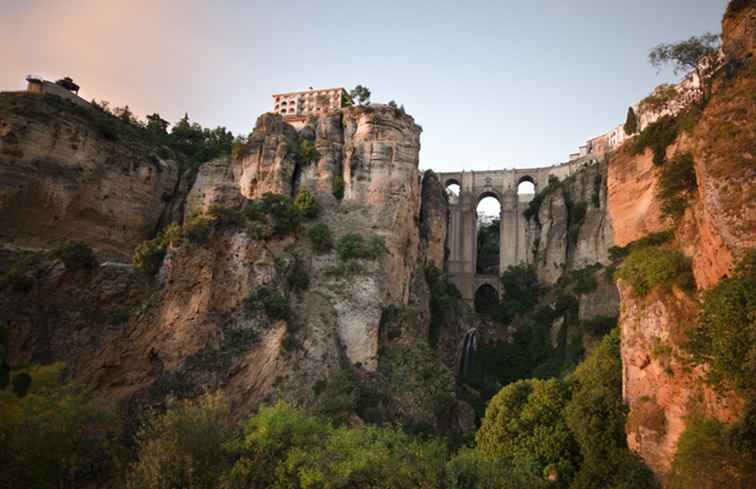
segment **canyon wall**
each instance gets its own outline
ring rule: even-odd
[[[426,267],[443,265],[447,209],[440,184],[431,171],[421,179],[418,163],[420,129],[410,117],[384,106],[347,108],[321,116],[298,133],[276,114],[261,115],[247,144],[235,155],[201,164],[194,179],[178,178],[176,166],[169,161],[161,172],[144,170],[139,162],[116,159],[129,148],[124,142],[105,142],[92,136],[86,121],[60,115],[62,125],[81,124],[76,129],[94,140],[79,153],[54,153],[62,165],[88,164],[101,169],[98,181],[72,172],[68,191],[77,195],[98,189],[118,187],[122,198],[145,195],[92,226],[87,214],[71,212],[71,207],[35,192],[27,197],[1,253],[0,260],[7,270],[33,244],[48,245],[59,236],[84,241],[100,253],[114,249],[129,256],[138,242],[152,235],[167,213],[186,228],[193,218],[220,206],[231,210],[271,192],[295,197],[300,189],[310,191],[321,208],[317,221],[303,223],[294,234],[277,234],[268,227],[211,221],[208,239],[204,243],[185,238],[171,244],[154,279],[126,264],[107,261],[90,270],[71,271],[53,262],[35,270],[32,290],[5,289],[0,307],[11,334],[10,361],[15,364],[64,360],[74,378],[96,389],[99,396],[123,401],[133,410],[169,396],[193,396],[204,390],[224,389],[239,417],[250,412],[261,402],[281,398],[316,407],[330,406],[347,386],[338,384],[345,373],[376,385],[383,376],[401,367],[402,357],[381,361],[380,346],[428,342],[430,289],[426,283]],[[456,347],[464,330],[443,338],[445,358],[421,357],[446,384],[440,386],[452,411],[434,409],[432,396],[422,403],[424,385],[391,394],[395,415],[437,424],[436,411],[466,413],[464,406],[452,403]],[[382,243],[383,254],[346,267],[334,252],[315,253],[307,234],[315,223],[328,225],[334,243],[350,232]],[[2,149],[8,153],[8,140],[24,150],[30,162],[61,131],[56,124],[40,125],[33,134],[19,129],[36,123],[15,114],[6,123]],[[278,291],[287,297],[289,313],[277,319],[255,311],[249,297],[261,289]],[[67,225],[52,231],[25,215],[26,210],[45,208],[70,212]],[[386,335],[387,311],[407,308],[414,313],[393,330],[403,331],[400,343]],[[318,150],[314,158],[303,160],[295,151],[308,141]],[[168,190],[186,196],[185,201],[165,203]],[[306,279],[307,286],[294,291],[289,283]],[[343,182],[343,196],[335,190],[336,182]],[[120,230],[116,236],[104,232],[104,228]],[[469,419],[458,426],[473,429]],[[174,210],[184,207],[183,217]]]
[[[77,107],[56,97],[25,93],[3,93],[0,97],[0,223],[2,241],[24,247],[45,247],[55,242],[70,239],[83,240],[93,245],[104,258],[128,261],[135,246],[154,233],[176,190],[178,179],[178,165],[173,159],[161,159],[141,141],[129,138],[126,132],[120,141],[115,140],[117,134],[93,123],[94,110]]]
[[[614,227],[614,237],[618,245],[625,245],[650,233],[670,229],[674,231],[673,246],[690,258],[698,293],[686,292],[675,287],[668,291],[658,290],[646,297],[639,297],[628,284],[620,281],[623,376],[623,392],[630,409],[627,428],[629,446],[639,453],[662,481],[670,474],[678,440],[686,425],[686,417],[694,413],[727,421],[733,421],[742,410],[742,403],[736,396],[714,392],[703,380],[703,370],[688,368],[682,346],[695,319],[700,292],[711,287],[730,273],[733,260],[756,246],[756,105],[753,98],[756,88],[753,23],[756,7],[748,5],[736,15],[726,15],[723,24],[724,63],[713,79],[712,94],[690,130],[682,131],[666,151],[667,160],[689,152],[695,162],[696,188],[682,217],[676,221],[664,216],[659,195],[661,167],[653,164],[651,149],[637,155],[632,150],[632,141],[610,157],[608,168],[608,208]]]

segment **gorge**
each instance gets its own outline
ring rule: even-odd
[[[0,447],[9,454],[0,487],[48,487],[37,479],[48,463],[21,434],[49,437],[28,413],[64,411],[46,396],[61,378],[86,390],[86,399],[110,405],[120,430],[82,429],[123,448],[98,449],[85,464],[61,467],[57,487],[154,487],[146,461],[167,423],[160,413],[191,413],[192,424],[224,437],[204,453],[182,454],[192,473],[207,456],[208,480],[169,487],[638,487],[751,487],[756,479],[753,415],[756,338],[754,284],[756,233],[756,4],[733,0],[722,21],[721,59],[711,78],[711,93],[698,102],[671,98],[653,107],[639,103],[639,125],[617,149],[552,167],[476,172],[420,172],[421,127],[405,111],[383,104],[351,105],[312,117],[298,130],[276,113],[260,114],[250,135],[227,152],[198,163],[166,138],[95,107],[83,107],[49,94],[0,92],[0,321],[5,387],[1,398]],[[498,273],[494,276],[477,273],[477,203],[488,195],[501,203]],[[476,290],[493,286],[499,298],[488,312],[474,310]],[[366,458],[333,468],[328,453],[366,454]],[[526,179],[536,186],[533,198],[519,199],[515,187]],[[715,332],[704,329],[725,309],[729,315]],[[221,407],[223,421],[191,411]],[[25,377],[32,381],[23,396],[12,393]],[[457,197],[446,193],[450,183],[461,187]],[[118,463],[102,461],[116,451]]]

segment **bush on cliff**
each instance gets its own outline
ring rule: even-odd
[[[739,488],[751,488],[756,480],[756,446],[752,445],[745,447],[739,446],[737,439],[737,427],[729,427],[717,420],[694,415],[687,419],[687,425],[678,442],[672,469],[670,484],[671,489],[686,489],[694,487],[700,489]]]
[[[317,217],[320,211],[318,203],[310,192],[306,190],[300,190],[297,195],[294,204],[305,219],[313,219]]]
[[[662,203],[662,214],[676,220],[682,216],[693,194],[696,190],[697,181],[696,180],[695,163],[691,153],[687,152],[676,156],[663,166],[659,178],[659,184],[658,197]]]
[[[336,250],[339,257],[343,262],[352,259],[376,259],[386,253],[387,249],[383,237],[375,235],[370,236],[367,243],[361,234],[353,233],[347,233],[339,239],[336,245]]]
[[[242,210],[243,214],[251,221],[266,222],[269,218],[272,228],[273,234],[277,236],[285,236],[295,231],[298,227],[302,218],[302,214],[300,210],[295,204],[290,197],[283,195],[268,192],[263,195],[261,199],[249,201],[245,205]]]
[[[690,353],[695,364],[705,365],[707,372],[707,380],[718,387],[726,389],[737,388],[745,397],[756,398],[756,251],[751,250],[736,266],[732,277],[724,278],[714,287],[705,293],[695,327],[690,333],[685,349]]]
[[[681,252],[658,246],[635,248],[625,259],[621,267],[616,274],[617,278],[627,281],[632,287],[634,293],[640,296],[644,296],[657,287],[669,287],[676,285],[684,290],[691,290],[695,288],[695,284],[692,273],[690,259],[684,256]]]
[[[210,234],[212,230],[212,224],[213,220],[210,216],[199,214],[194,214],[187,219],[183,231],[183,235],[191,242],[199,244],[204,244],[208,242]]]
[[[182,237],[182,228],[176,224],[172,224],[167,226],[156,238],[142,242],[135,250],[132,260],[132,264],[139,269],[151,275],[156,274],[160,268],[169,246],[180,244]]]
[[[287,297],[274,288],[267,286],[262,286],[253,290],[244,301],[244,307],[249,312],[264,312],[270,319],[277,320],[287,320],[290,314],[289,302]]]
[[[317,223],[309,229],[308,236],[312,244],[314,251],[319,254],[324,254],[330,252],[333,247],[333,242],[330,229],[326,223]]]
[[[91,248],[86,243],[79,241],[66,241],[51,251],[50,257],[55,260],[60,260],[64,265],[67,270],[77,270],[97,267],[97,261]]]

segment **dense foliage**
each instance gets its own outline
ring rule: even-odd
[[[0,390],[0,450],[3,466],[0,472],[0,487],[19,487],[44,489],[49,487],[68,488],[81,487],[81,481],[98,482],[108,477],[119,456],[116,441],[121,429],[115,413],[109,406],[93,401],[80,386],[62,382],[64,366],[60,363],[46,366],[26,369],[32,380],[29,392],[24,397],[18,397],[10,392]]]
[[[692,290],[695,286],[691,268],[690,259],[686,257],[679,251],[660,246],[650,246],[646,247],[637,247],[631,251],[616,274],[618,278],[628,282],[632,287],[634,292],[640,296],[645,296],[654,289],[660,287],[670,287],[675,285],[684,290]]]
[[[224,446],[236,433],[236,428],[230,419],[227,402],[218,394],[207,394],[195,401],[180,401],[171,406],[162,414],[152,413],[137,435],[137,460],[131,466],[128,473],[128,487],[135,489],[160,489],[168,487],[188,487],[200,489],[215,489],[226,478],[233,463],[231,455]]]
[[[355,233],[347,233],[339,239],[336,245],[336,251],[340,259],[344,261],[355,259],[376,259],[385,254],[387,250],[382,236],[372,235],[366,240],[362,235]]]
[[[707,380],[717,386],[728,389],[736,388],[747,397],[756,399],[756,252],[752,250],[736,266],[733,276],[723,279],[714,287],[705,293],[695,327],[689,334],[689,342],[685,345],[695,363],[707,365]]]
[[[686,428],[680,437],[672,467],[672,475],[669,486],[673,489],[686,489],[692,487],[703,489],[712,489],[725,488],[742,489],[751,488],[756,480],[756,448],[753,430],[748,434],[750,439],[744,445],[740,430],[742,424],[730,427],[716,420],[695,415],[688,419]],[[753,423],[753,419],[746,416],[742,423]]]

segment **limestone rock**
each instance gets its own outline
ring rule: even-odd
[[[54,104],[42,95],[21,93],[2,93],[0,99],[0,226],[4,240],[23,246],[46,246],[57,241],[69,239],[84,241],[97,250],[102,258],[129,260],[136,244],[152,236],[167,204],[174,194],[178,179],[178,167],[174,161],[162,159],[151,153],[147,145],[137,142],[106,139],[93,123],[69,107],[70,103],[61,100]]]
[[[243,200],[238,183],[234,179],[233,169],[229,158],[220,158],[202,164],[198,170],[196,179],[187,196],[184,215],[185,219],[193,214],[206,212],[211,204],[219,205],[225,207],[238,208]]]

